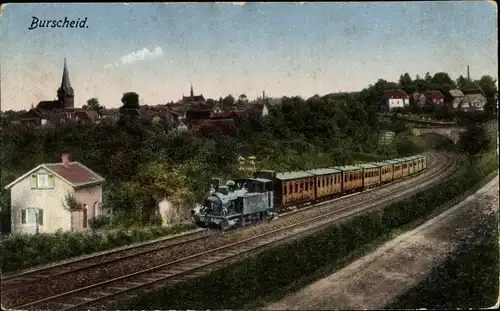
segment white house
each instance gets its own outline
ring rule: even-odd
[[[88,225],[88,220],[100,214],[100,205],[102,201],[102,185],[105,179],[79,162],[70,162],[68,154],[62,154],[60,163],[50,163],[42,164],[29,171],[5,187],[11,191],[11,233],[37,233],[53,233],[60,229],[64,231],[78,231],[85,230]],[[71,211],[65,208],[67,195],[71,195],[81,205],[81,209]]]
[[[397,108],[403,108],[409,105],[410,96],[405,92],[401,90],[395,90],[391,91],[388,91],[384,92],[384,96],[387,100],[389,110]]]
[[[458,108],[461,110],[466,111],[482,111],[484,110],[484,106],[487,102],[486,98],[481,94],[467,94],[469,95],[465,95],[461,102],[461,103]]]

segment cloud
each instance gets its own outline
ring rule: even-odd
[[[114,62],[115,63],[105,65],[104,68],[109,68],[128,65],[130,65],[139,61],[155,59],[163,56],[164,52],[161,47],[157,47],[151,51],[149,49],[145,48],[141,50],[125,55],[120,59],[120,63]]]

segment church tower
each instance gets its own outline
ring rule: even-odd
[[[64,60],[64,65],[61,85],[57,92],[57,96],[60,103],[62,103],[65,108],[74,108],[74,91],[70,83],[69,75],[66,63],[66,57]]]

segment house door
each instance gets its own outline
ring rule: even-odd
[[[81,231],[87,228],[87,210],[85,207],[84,209],[71,212],[71,230],[72,232],[76,232]]]

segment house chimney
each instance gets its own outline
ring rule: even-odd
[[[467,78],[470,82],[470,76],[469,65],[467,65]]]
[[[64,168],[69,168],[69,155],[67,154],[62,154],[61,157],[61,163]]]

